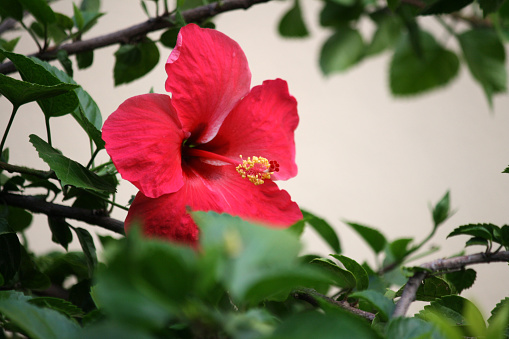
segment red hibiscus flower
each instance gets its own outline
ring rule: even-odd
[[[294,97],[289,94],[286,82],[280,79],[266,81],[250,90],[251,75],[245,55],[237,43],[219,32],[190,24],[180,30],[177,43],[166,64],[167,79],[165,88],[172,95],[150,94],[136,96],[125,101],[105,122],[103,132],[106,148],[122,177],[131,182],[140,190],[130,207],[126,221],[126,229],[135,220],[141,220],[145,233],[196,246],[199,231],[187,210],[224,212],[249,220],[276,227],[286,227],[303,218],[299,208],[286,191],[279,189],[273,180],[290,178],[296,175],[294,132],[299,120]]]

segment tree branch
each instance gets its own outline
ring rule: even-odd
[[[304,290],[295,291],[293,295],[297,299],[305,301],[316,307],[319,306],[319,301],[318,303],[317,298],[322,299],[331,304],[339,307],[357,315],[366,319],[370,321],[373,321],[375,317],[375,314],[365,311],[359,309],[351,306],[347,301],[341,301],[335,300],[327,296],[321,294],[311,289],[302,289]]]
[[[0,161],[0,169],[3,169],[11,173],[16,173],[27,174],[35,176],[42,179],[58,179],[53,171],[43,171],[30,168],[22,166],[14,165],[3,162]]]
[[[462,256],[445,259],[440,259],[421,265],[420,267],[424,268],[428,271],[421,271],[414,274],[408,281],[404,289],[401,297],[393,313],[393,317],[404,316],[408,310],[409,306],[415,299],[418,288],[424,279],[431,273],[454,270],[460,269],[468,265],[483,263],[498,262],[509,262],[509,251],[502,251],[495,253],[485,253],[485,252]]]
[[[41,213],[50,216],[60,217],[72,219],[85,222],[92,225],[99,226],[114,232],[124,235],[124,225],[122,221],[115,219],[109,217],[105,211],[99,210],[92,210],[67,206],[52,203],[48,202],[37,196],[28,196],[2,192],[0,195],[0,201],[2,201],[8,205],[25,209],[35,213]]]
[[[147,21],[118,31],[94,38],[86,40],[78,41],[51,48],[39,53],[34,53],[28,56],[37,58],[48,61],[56,59],[58,50],[64,50],[70,55],[92,50],[120,43],[127,43],[137,40],[151,32],[166,28],[176,27],[176,14],[165,14]],[[199,22],[221,13],[238,9],[247,9],[256,4],[267,2],[271,0],[225,0],[187,10],[182,12],[182,16],[186,22]],[[14,72],[16,70],[12,62],[6,62],[0,65],[0,73],[7,74]]]

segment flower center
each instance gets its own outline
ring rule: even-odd
[[[275,161],[270,161],[263,157],[256,157],[258,156],[249,157],[245,161],[240,154],[241,162],[236,168],[237,172],[243,177],[241,178],[246,178],[254,184],[259,185],[263,184],[265,179],[270,179],[274,172],[279,172],[279,164]]]

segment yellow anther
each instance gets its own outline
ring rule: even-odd
[[[247,178],[251,182],[256,185],[260,185],[264,183],[264,180],[269,179],[274,172],[270,171],[271,167],[270,163],[267,158],[254,156],[252,158],[248,156],[247,160],[242,159],[242,154],[240,157],[243,162],[236,167],[237,172],[243,177],[241,178]]]

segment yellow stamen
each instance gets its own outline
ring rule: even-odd
[[[242,155],[239,156],[243,162],[236,167],[237,172],[243,177],[241,178],[247,178],[251,182],[256,185],[260,185],[264,183],[264,180],[269,179],[274,172],[270,171],[273,167],[269,161],[269,160],[263,157],[259,157],[255,156],[246,158],[247,160],[242,159]]]

